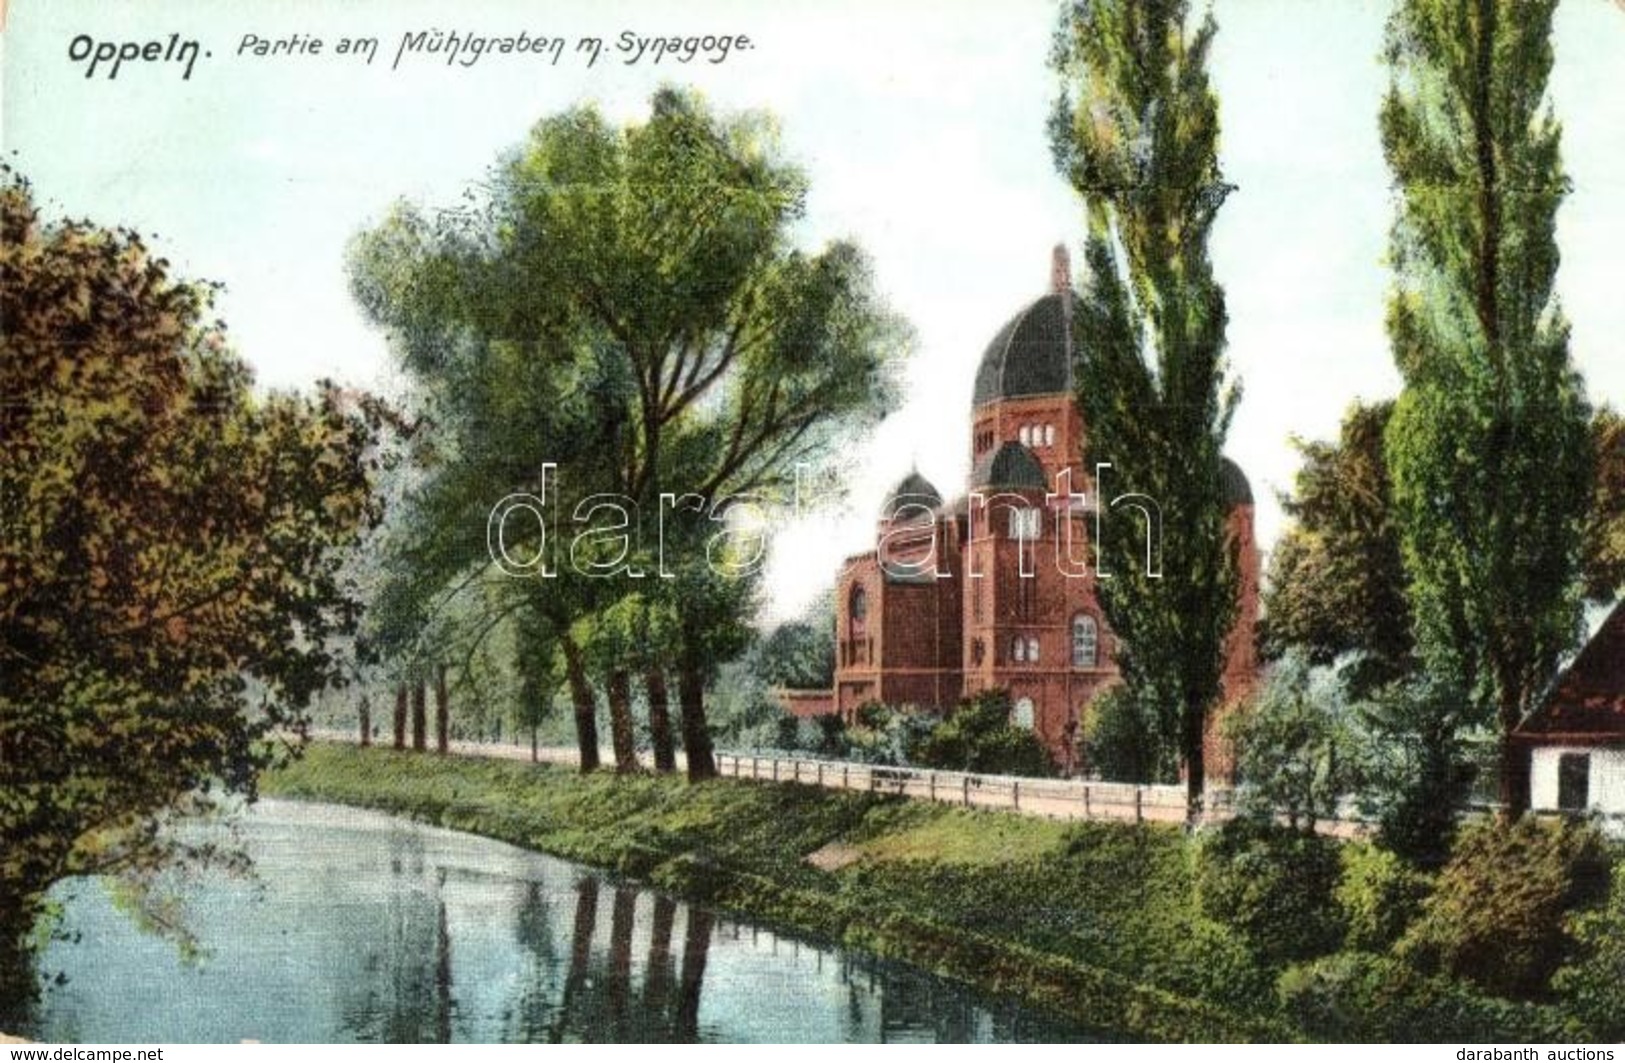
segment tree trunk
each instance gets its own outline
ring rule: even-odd
[[[649,724],[656,772],[667,773],[674,772],[676,768],[674,744],[670,714],[668,690],[664,670],[657,667],[646,670],[645,679],[649,710]]]
[[[580,648],[572,637],[566,635],[561,640],[566,662],[567,678],[571,693],[578,742],[579,770],[583,774],[596,770],[599,766],[598,737],[596,727],[596,705],[594,693],[587,679]]]
[[[1192,700],[1185,705],[1184,736],[1187,781],[1187,829],[1193,830],[1202,823],[1204,809],[1205,771],[1204,729],[1205,707],[1202,701]]]
[[[394,749],[403,751],[406,747],[406,732],[408,708],[408,692],[405,684],[398,684],[396,688],[394,714]]]
[[[1521,716],[1515,698],[1504,697],[1499,712],[1500,733],[1498,794],[1502,820],[1507,823],[1514,822],[1529,810],[1530,801],[1527,752],[1513,737]]]
[[[715,777],[717,772],[704,711],[704,680],[698,668],[685,662],[679,671],[679,693],[680,719],[689,781],[699,781]]]
[[[445,665],[440,665],[437,670],[435,698],[436,702],[436,736],[437,752],[442,755],[449,753],[449,703]]]
[[[530,730],[530,746],[531,760],[534,764],[539,761],[539,725],[532,723]]]
[[[371,746],[371,733],[370,704],[367,696],[363,695],[360,700],[358,709],[360,738],[360,745],[363,749]]]
[[[413,685],[411,699],[412,723],[412,746],[415,751],[423,751],[426,747],[426,685],[421,679]]]
[[[613,749],[616,762],[616,771],[622,774],[635,773],[641,769],[636,754],[629,674],[623,669],[615,669],[607,676],[606,695],[610,716]]]

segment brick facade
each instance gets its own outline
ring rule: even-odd
[[[1081,464],[1085,428],[1071,390],[1070,314],[1074,305],[1062,252],[1058,248],[1053,292],[1029,306],[1001,330],[982,362],[972,414],[972,476],[965,495],[947,503],[916,473],[899,484],[877,526],[875,549],[847,559],[837,581],[835,685],[827,704],[848,718],[868,700],[945,711],[964,696],[992,688],[1008,688],[1018,723],[1032,727],[1064,771],[1081,771],[1077,740],[1093,698],[1118,680],[1111,633],[1095,595],[1096,570],[1089,544],[1096,518],[1095,478]],[[1241,556],[1238,618],[1227,644],[1224,704],[1231,707],[1252,691],[1257,673],[1254,639],[1258,611],[1259,557],[1254,539],[1252,498],[1239,468],[1226,463],[1226,490],[1232,506],[1228,527]],[[1224,778],[1232,764],[1214,725],[1206,751],[1210,777]]]

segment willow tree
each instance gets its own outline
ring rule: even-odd
[[[1235,616],[1236,566],[1227,535],[1220,452],[1239,393],[1225,384],[1225,302],[1207,254],[1210,228],[1229,190],[1218,169],[1218,105],[1207,75],[1208,53],[1217,27],[1209,16],[1193,26],[1184,0],[1075,0],[1064,13],[1052,60],[1064,87],[1050,128],[1058,168],[1081,194],[1086,208],[1088,280],[1074,321],[1079,348],[1078,397],[1087,429],[1086,460],[1113,464],[1105,491],[1146,494],[1160,511],[1162,564],[1146,564],[1144,528],[1109,520],[1101,543],[1100,600],[1119,642],[1116,660],[1131,691],[1154,708],[1165,740],[1176,744],[1186,765],[1189,816],[1200,817],[1204,782],[1203,741],[1206,718],[1220,695],[1223,643]]]
[[[672,606],[680,644],[669,649],[679,680],[680,721],[691,779],[713,774],[701,691],[714,656],[740,644],[732,631],[749,593],[710,591],[705,544],[729,498],[789,493],[799,464],[827,461],[847,439],[886,412],[895,396],[891,368],[906,348],[907,332],[878,297],[865,255],[841,240],[809,253],[793,246],[792,231],[804,215],[806,176],[782,157],[773,123],[762,114],[715,115],[694,95],[667,89],[655,93],[647,120],[617,127],[588,105],[545,118],[472,195],[470,207],[431,220],[405,212],[359,239],[353,257],[356,295],[404,349],[407,364],[440,379],[448,352],[471,351],[477,371],[501,362],[521,385],[502,390],[477,418],[459,418],[457,462],[482,462],[485,449],[531,457],[487,478],[489,503],[534,480],[541,461],[557,461],[559,491],[616,495],[642,524],[617,579],[565,580],[568,558],[555,559],[562,576],[542,582],[575,687],[582,675],[570,625],[634,592]],[[503,426],[530,423],[560,448],[551,457]],[[592,383],[593,406],[585,420],[561,421]],[[662,530],[665,564],[646,563]],[[551,592],[568,584],[582,592],[577,599]],[[657,695],[665,689],[658,669],[648,675]],[[626,701],[617,675],[615,705]]]
[[[1381,112],[1382,141],[1399,195],[1391,251],[1396,281],[1387,319],[1391,346],[1404,383],[1387,435],[1387,450],[1420,655],[1432,673],[1455,684],[1501,738],[1500,795],[1513,816],[1527,805],[1520,752],[1510,737],[1577,636],[1581,539],[1593,475],[1587,404],[1568,352],[1569,329],[1553,291],[1559,256],[1554,237],[1555,214],[1569,187],[1559,159],[1560,129],[1547,98],[1554,0],[1401,0],[1389,23],[1386,46],[1392,81]]]

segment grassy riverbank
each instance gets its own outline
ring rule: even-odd
[[[799,785],[720,780],[694,787],[676,778],[580,776],[567,768],[316,744],[301,762],[264,780],[265,793],[373,807],[515,843],[626,875],[744,916],[913,963],[993,991],[1011,993],[1082,1024],[1134,1038],[1162,1040],[1285,1040],[1301,1036],[1276,1003],[1277,975],[1237,931],[1202,915],[1195,898],[1193,846],[1178,829],[1153,825],[1073,824]]]

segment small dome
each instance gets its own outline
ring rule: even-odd
[[[982,457],[972,471],[971,484],[972,488],[1007,488],[1047,490],[1043,469],[1035,455],[1026,447],[1018,442],[1008,440],[995,451]]]
[[[1254,501],[1249,481],[1239,466],[1227,457],[1221,457],[1221,476],[1224,494],[1225,504],[1230,507],[1241,505],[1252,505]]]
[[[917,471],[913,471],[897,484],[889,494],[883,508],[882,517],[888,520],[898,516],[900,510],[905,510],[904,515],[911,520],[918,520],[925,516],[920,507],[933,512],[942,505],[943,499],[939,491]]]
[[[1068,291],[1065,295],[1053,293],[1036,300],[1005,324],[986,349],[976,376],[973,405],[978,406],[1010,397],[1070,392],[1073,387],[1069,307],[1062,300],[1070,300],[1076,305],[1077,297]]]

